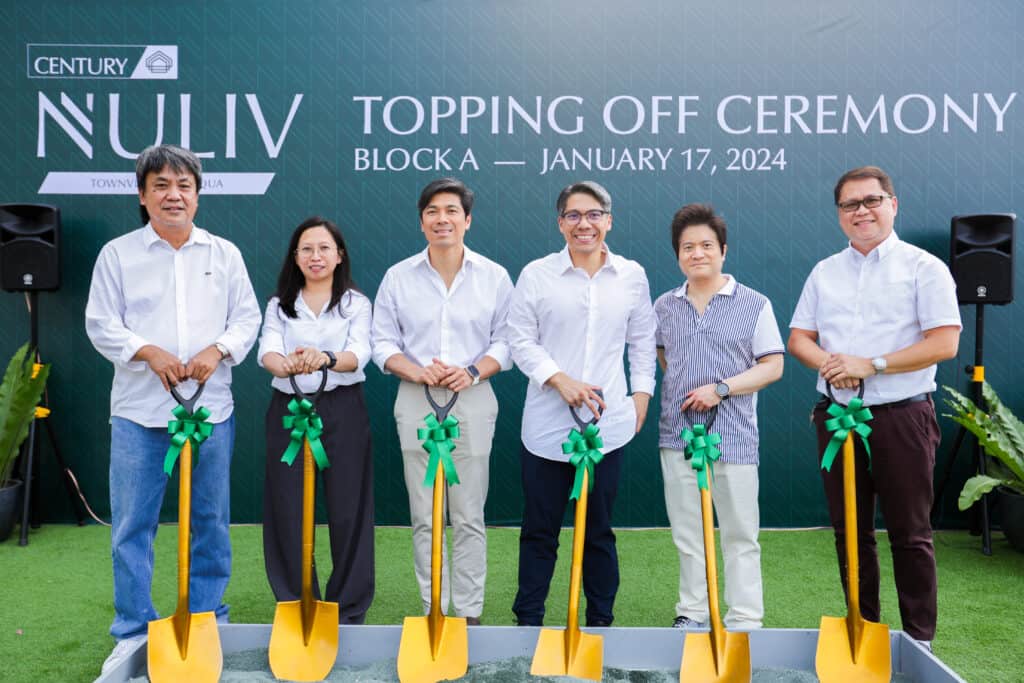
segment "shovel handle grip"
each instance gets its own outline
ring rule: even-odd
[[[328,367],[325,365],[320,368],[321,376],[321,380],[318,389],[312,394],[306,394],[300,389],[295,379],[295,375],[289,375],[288,378],[294,391],[295,395],[302,399],[310,400],[315,405],[325,389],[328,377]]]
[[[190,415],[194,414],[195,410],[195,406],[205,387],[205,383],[199,383],[196,390],[192,396],[188,398],[185,398],[180,394],[175,386],[170,386],[170,393],[179,405],[183,406]]]
[[[575,406],[570,405],[569,410],[581,433],[590,425],[596,425],[602,416],[602,413],[598,413],[588,420],[583,420],[579,415]],[[604,395],[602,389],[595,389],[593,393],[597,394],[603,401]]]
[[[454,392],[448,402],[443,405],[437,403],[430,392],[430,386],[425,384],[424,389],[425,395],[429,404],[434,412],[438,422],[443,422],[447,417],[449,413],[455,404],[459,396],[459,392]]]
[[[837,403],[833,395],[832,390],[832,386],[830,382],[826,381],[826,390],[829,400],[833,402],[833,403]],[[859,386],[857,398],[863,399],[865,391],[865,382],[862,378],[859,383]]]

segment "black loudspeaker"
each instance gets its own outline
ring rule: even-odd
[[[979,214],[953,217],[951,223],[951,237],[950,268],[956,284],[958,301],[962,304],[1007,304],[1013,301],[1013,267],[1015,214]]]
[[[60,265],[60,210],[54,206],[37,204],[2,204],[0,208],[0,286],[7,291],[56,291],[61,285]]]

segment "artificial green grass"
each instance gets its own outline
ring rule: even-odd
[[[5,596],[0,615],[0,681],[92,681],[114,642],[106,633],[113,613],[108,529],[97,526],[84,527],[47,525],[31,533],[28,547],[17,547],[16,536],[0,545],[0,560]],[[1024,554],[1013,551],[997,533],[991,558],[980,554],[980,540],[963,532],[936,533],[939,580],[939,623],[934,652],[969,682],[1024,681],[1023,618],[1020,604],[1024,589]],[[766,531],[762,533],[766,627],[816,628],[823,614],[840,616],[846,612],[838,580],[831,531]],[[678,576],[677,557],[667,529],[618,531],[622,583],[616,604],[616,626],[669,626],[673,618]],[[413,573],[409,528],[377,528],[376,595],[367,623],[399,625],[404,616],[419,614],[420,603]],[[271,623],[275,605],[264,576],[260,526],[233,526],[233,576],[227,594],[232,621],[240,623]],[[489,529],[489,570],[483,623],[491,625],[512,625],[511,607],[516,587],[518,529]],[[164,615],[173,610],[176,592],[176,527],[163,526],[157,540],[154,591],[157,607]],[[548,606],[547,624],[565,624],[571,532],[565,532]],[[880,533],[883,618],[894,630],[900,627],[888,545]],[[318,567],[330,567],[324,530],[317,551]]]

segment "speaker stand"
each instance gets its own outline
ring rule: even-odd
[[[85,521],[76,492],[77,488],[72,475],[61,454],[50,417],[42,418],[38,416],[31,422],[24,455],[23,476],[24,484],[23,488],[24,496],[19,545],[24,546],[28,544],[28,530],[31,522],[32,529],[40,527],[39,492],[40,471],[39,462],[34,456],[38,446],[38,436],[37,424],[41,418],[46,420],[46,430],[51,447],[61,471],[66,491],[79,526],[83,526]],[[38,341],[38,291],[28,291],[30,314],[30,349],[36,364],[41,363]],[[47,392],[44,392],[43,407],[48,407]]]
[[[964,369],[971,378],[971,397],[976,406],[983,407],[984,363],[983,359],[984,337],[984,304],[978,303],[976,307],[976,324],[974,365]],[[980,531],[982,538],[982,553],[987,556],[992,555],[988,495],[984,494],[971,510],[971,534],[977,534],[977,523],[973,515],[980,513]],[[962,425],[958,431],[948,460],[934,497],[932,513],[934,515],[949,479],[962,443],[969,433]],[[975,469],[979,474],[986,475],[986,460],[979,441],[972,436],[972,461]]]

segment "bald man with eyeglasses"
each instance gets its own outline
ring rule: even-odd
[[[937,582],[930,516],[933,499],[932,476],[940,435],[931,394],[935,389],[936,363],[956,356],[961,324],[954,282],[946,265],[930,253],[900,240],[894,229],[898,205],[891,178],[879,167],[867,166],[848,170],[835,185],[834,196],[840,226],[850,243],[846,249],[818,263],[808,277],[791,322],[788,350],[806,366],[818,371],[817,390],[821,396],[813,411],[818,443],[818,464],[832,434],[824,426],[827,415],[826,383],[831,384],[836,401],[846,406],[864,382],[864,404],[871,409],[870,460],[859,439],[855,439],[861,612],[865,620],[878,621],[880,616],[878,560],[874,534],[875,500],[879,501],[889,537],[903,630],[930,648],[936,625]],[[846,573],[842,466],[821,471],[834,532],[841,579]]]

